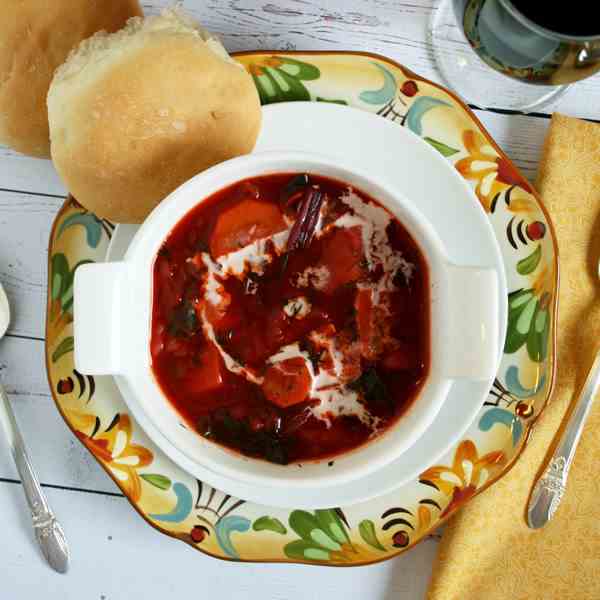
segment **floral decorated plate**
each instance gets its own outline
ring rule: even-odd
[[[83,376],[73,368],[72,292],[73,274],[80,263],[105,260],[114,225],[84,210],[73,198],[68,199],[56,219],[50,242],[49,289],[46,347],[49,381],[58,409],[75,434],[108,472],[141,516],[159,530],[216,557],[235,560],[303,562],[336,565],[359,565],[386,559],[417,543],[472,497],[503,475],[520,455],[534,421],[544,407],[553,383],[555,350],[554,338],[558,276],[556,243],[551,225],[539,198],[482,127],[470,110],[449,92],[380,56],[346,53],[251,53],[236,56],[253,76],[263,103],[308,100],[346,104],[378,114],[412,130],[439,151],[473,187],[480,212],[482,207],[499,243],[508,290],[508,319],[503,357],[494,385],[468,430],[429,468],[397,487],[401,478],[392,479],[395,489],[361,504],[313,511],[275,508],[235,499],[189,476],[157,449],[134,421],[111,378]],[[112,251],[126,247],[127,229],[121,228]]]

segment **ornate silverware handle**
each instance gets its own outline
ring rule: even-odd
[[[574,409],[562,433],[555,451],[546,469],[535,485],[528,506],[528,523],[531,528],[539,528],[552,518],[565,492],[569,470],[586,420],[596,393],[600,385],[600,350],[599,350],[575,405]]]
[[[66,572],[68,567],[69,553],[63,530],[52,512],[27,454],[25,445],[8,398],[0,383],[0,420],[3,424],[8,442],[20,477],[27,502],[31,511],[35,536],[46,559],[52,568],[61,573]]]

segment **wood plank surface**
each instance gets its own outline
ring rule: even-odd
[[[72,569],[67,577],[54,574],[45,566],[34,544],[29,519],[12,459],[0,441],[0,511],[3,515],[3,542],[0,546],[0,599],[27,600],[35,598],[112,600],[197,597],[262,600],[345,598],[376,600],[417,600],[424,599],[437,539],[429,539],[401,557],[375,566],[349,569],[279,565],[255,565],[233,564],[209,559],[153,531],[134,512],[113,483],[67,429],[51,400],[45,373],[43,340],[44,336],[48,238],[54,217],[67,192],[50,161],[29,158],[0,146],[0,279],[7,291],[14,314],[8,337],[0,343],[0,380],[7,389],[41,479],[66,530],[73,554]],[[183,5],[209,29],[219,34],[230,51],[257,49],[288,50],[358,50],[383,54],[435,81],[439,81],[427,35],[433,0],[186,0]],[[553,109],[529,116],[477,109],[476,114],[504,150],[530,180],[534,178],[551,110],[595,120],[599,118],[600,76],[577,84]],[[156,13],[171,0],[143,1],[146,13]],[[481,66],[472,75],[485,81],[485,67]],[[501,108],[504,91],[498,90]]]

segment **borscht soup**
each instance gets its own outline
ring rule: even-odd
[[[234,184],[203,200],[174,227],[155,258],[153,270],[153,299],[150,349],[153,373],[164,394],[190,428],[214,443],[244,455],[280,464],[328,459],[357,448],[387,431],[411,406],[427,378],[430,360],[430,309],[428,267],[420,248],[399,220],[373,198],[341,181],[306,173],[256,176]]]

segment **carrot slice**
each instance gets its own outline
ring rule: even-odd
[[[219,352],[213,344],[209,342],[202,350],[200,357],[200,365],[190,370],[182,381],[182,385],[188,394],[191,393],[197,394],[211,392],[218,390],[224,384],[224,366]]]
[[[255,199],[246,199],[225,211],[219,216],[212,234],[210,244],[211,255],[215,258],[227,253],[238,250],[257,240],[271,235],[285,229],[286,225],[279,207],[273,204],[259,201]]]
[[[332,293],[342,285],[358,280],[363,274],[361,264],[363,253],[361,232],[359,227],[353,227],[348,229],[336,229],[329,235],[323,239],[322,264],[327,267],[330,275],[324,290],[327,293]]]
[[[262,387],[266,398],[271,402],[283,408],[297,404],[305,400],[309,392],[311,383],[311,378],[303,358],[299,357],[295,357],[277,363],[271,366],[267,369]]]

